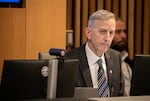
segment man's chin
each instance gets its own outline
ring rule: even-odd
[[[112,46],[110,47],[118,51],[122,51],[126,49],[126,45],[119,45],[115,46]]]
[[[122,51],[126,49],[124,46],[119,46],[121,47],[117,47],[115,48],[119,51]]]
[[[104,52],[108,51],[109,47],[106,47],[101,50]]]
[[[121,42],[116,45],[119,47],[125,47],[127,45],[123,42]]]

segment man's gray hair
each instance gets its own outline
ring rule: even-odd
[[[99,10],[93,13],[90,17],[88,23],[88,27],[92,27],[90,28],[94,27],[95,20],[103,20],[114,19],[115,21],[115,14],[106,10],[102,9],[103,10]]]

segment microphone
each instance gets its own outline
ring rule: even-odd
[[[63,49],[51,48],[49,51],[50,56],[51,55],[60,56],[64,56],[65,54],[65,50]]]

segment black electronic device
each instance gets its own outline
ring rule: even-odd
[[[2,76],[0,88],[0,100],[16,100],[35,99],[46,99],[47,97],[47,92],[53,93],[57,93],[55,94],[54,94],[53,98],[71,97],[74,95],[74,91],[75,81],[77,75],[78,65],[79,64],[78,60],[70,59],[65,59],[62,64],[58,64],[57,74],[52,73],[48,73],[52,71],[52,67],[54,71],[57,66],[57,64],[55,65],[51,62],[54,61],[58,61],[57,59],[55,60],[4,60]],[[55,88],[56,86],[56,89],[48,89],[48,81],[50,81],[51,86],[51,88]],[[48,76],[49,77],[56,77],[56,79],[53,79],[49,80]],[[56,82],[56,85],[52,85],[53,82]],[[48,90],[53,90],[53,92],[52,92]]]
[[[147,95],[150,95],[150,55],[146,55],[138,54],[136,56],[135,54],[134,61],[134,68],[132,72],[133,72],[132,76],[131,87],[131,96]]]

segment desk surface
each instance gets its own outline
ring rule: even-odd
[[[36,100],[38,99],[34,100],[25,100],[28,101],[150,101],[150,96],[131,96],[129,97],[117,97],[103,98],[65,98],[51,99],[44,99]]]
[[[93,101],[91,100],[96,101],[150,101],[150,96],[131,96],[129,97],[117,97],[105,98],[99,99],[101,98],[89,98],[89,100]]]

